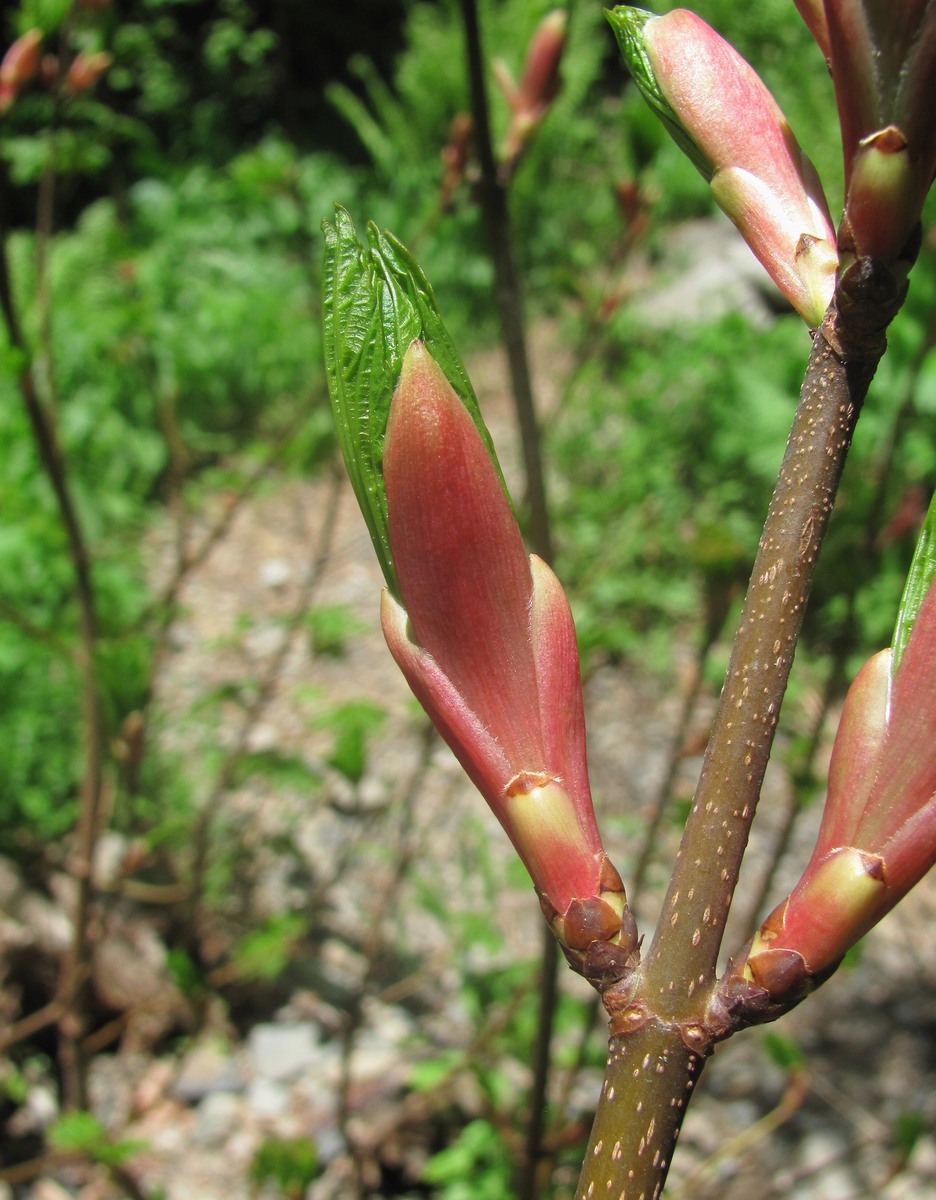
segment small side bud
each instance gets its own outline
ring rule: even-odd
[[[114,58],[108,53],[103,51],[90,54],[79,52],[72,61],[67,72],[64,84],[64,89],[67,94],[74,95],[87,91],[94,87],[101,77],[111,64]]]
[[[905,592],[892,647],[868,660],[848,691],[833,749],[825,807],[814,852],[793,892],[767,917],[748,949],[734,960],[730,972],[767,989],[773,1007],[794,1004],[802,989],[794,979],[793,954],[801,959],[812,987],[830,974],[844,954],[911,890],[936,862],[936,546],[936,505],[934,501],[919,541]]]
[[[887,904],[885,867],[881,857],[850,847],[843,847],[833,851],[822,861],[813,865],[788,898],[768,917],[755,937],[747,956],[745,976],[771,992],[772,999],[779,1000],[768,983],[773,978],[778,989],[793,989],[798,970],[793,968],[791,954],[801,959],[808,977],[822,977],[883,915]],[[796,991],[804,986],[797,980]]]
[[[0,63],[0,115],[6,113],[24,86],[38,73],[43,33],[37,28],[32,28],[22,35],[9,47]]]
[[[543,18],[531,39],[519,85],[515,85],[505,64],[497,63],[495,75],[511,108],[511,119],[501,151],[502,162],[509,169],[518,159],[530,137],[541,122],[561,89],[560,65],[565,45],[567,18],[565,10],[556,9]]]

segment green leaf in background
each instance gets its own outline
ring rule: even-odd
[[[250,1169],[250,1177],[256,1185],[272,1184],[288,1200],[302,1197],[319,1172],[318,1153],[316,1143],[308,1137],[279,1137],[269,1136],[257,1147]]]
[[[892,644],[893,652],[892,673],[896,671],[911,634],[918,611],[936,575],[936,494],[934,494],[920,533],[900,603]]]
[[[309,611],[306,620],[311,642],[313,653],[342,659],[346,654],[349,640],[355,636],[366,632],[368,628],[353,612],[347,605],[320,605]]]
[[[785,1034],[769,1031],[762,1036],[761,1045],[767,1056],[773,1063],[785,1071],[789,1071],[801,1068],[805,1065],[806,1059],[801,1049],[793,1039]]]
[[[369,737],[383,724],[387,714],[383,707],[367,699],[348,701],[322,713],[314,720],[317,727],[331,730],[334,734],[334,743],[326,762],[354,785],[359,783],[366,770]]]
[[[263,924],[247,933],[238,943],[234,950],[233,958],[241,978],[274,979],[283,973],[294,955],[296,945],[307,932],[306,918],[300,913],[281,913],[270,916]]]
[[[300,791],[315,792],[321,783],[321,775],[300,755],[286,753],[273,749],[245,753],[239,758],[235,775],[235,783],[240,784],[253,776],[262,776],[277,786],[294,788]]]
[[[50,1145],[55,1149],[79,1151],[93,1160],[109,1166],[120,1166],[146,1145],[143,1141],[129,1139],[111,1140],[99,1119],[91,1112],[84,1110],[76,1110],[62,1113],[48,1129],[47,1134]]]
[[[334,223],[323,222],[326,249],[323,288],[325,363],[339,441],[349,475],[390,590],[400,599],[387,533],[387,507],[381,465],[389,409],[407,347],[416,338],[423,341],[472,416],[500,473],[494,450],[461,358],[438,312],[430,284],[408,250],[389,233],[379,231],[373,223],[367,226],[365,245],[359,241],[349,214],[338,206]]]
[[[927,1116],[924,1112],[909,1110],[898,1114],[893,1123],[893,1144],[899,1163],[905,1167],[918,1143],[927,1133],[929,1129],[929,1121]]]

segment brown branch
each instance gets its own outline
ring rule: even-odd
[[[503,344],[507,353],[513,400],[520,436],[525,475],[530,547],[548,563],[554,558],[538,421],[527,351],[521,280],[515,262],[507,196],[508,172],[499,172],[492,141],[483,49],[476,0],[461,0],[474,138],[480,166],[480,201],[495,278],[495,295]],[[539,969],[540,999],[533,1059],[533,1077],[523,1165],[518,1188],[519,1200],[535,1200],[539,1192],[539,1162],[546,1124],[545,1116],[556,1003],[559,956],[557,944],[549,928],[543,928]]]
[[[474,137],[481,170],[480,197],[495,280],[495,295],[502,337],[508,359],[514,403],[520,431],[529,511],[529,541],[534,551],[547,562],[552,562],[552,544],[541,452],[541,441],[534,400],[526,344],[521,283],[514,256],[506,189],[499,176],[491,138],[484,60],[476,0],[460,0],[465,35]]]
[[[90,553],[71,494],[65,458],[58,437],[53,414],[39,398],[33,364],[23,338],[13,297],[6,251],[7,233],[0,215],[0,305],[11,346],[21,353],[24,361],[19,374],[19,387],[39,458],[54,495],[74,575],[75,598],[78,610],[79,661],[85,757],[72,869],[77,885],[73,921],[73,944],[62,966],[58,996],[64,1013],[60,1025],[64,1100],[67,1106],[83,1107],[85,1099],[85,1078],[79,1043],[84,1027],[90,948],[88,918],[91,892],[90,865],[99,828],[102,801],[105,734],[99,684],[96,672],[97,623]],[[51,229],[52,181],[43,202],[51,211],[40,211],[37,292],[47,305],[47,242]],[[51,345],[46,345],[47,383],[51,388]],[[41,322],[45,335],[50,334],[45,321]],[[5,190],[5,180],[1,178],[0,187]]]
[[[199,924],[198,919],[209,855],[209,847],[214,820],[226,792],[232,784],[239,764],[246,750],[251,732],[274,697],[276,686],[296,638],[302,629],[308,608],[318,587],[333,544],[338,506],[342,492],[343,477],[334,462],[329,496],[318,541],[313,551],[312,562],[279,646],[268,663],[256,694],[244,713],[240,726],[220,766],[210,793],[201,810],[193,835],[193,854],[191,872],[191,899],[190,928],[194,938]]]
[[[715,973],[724,928],[759,795],[821,545],[861,405],[886,344],[884,331],[903,300],[906,285],[886,268],[864,259],[845,273],[820,330],[815,335],[795,418],[766,520],[700,778],[653,942],[637,977],[610,988],[604,999],[611,1015],[611,1054],[577,1197],[582,1200],[594,1193],[660,1196],[682,1122],[686,1101],[713,1043],[744,1022],[731,1007],[731,997],[717,992]]]

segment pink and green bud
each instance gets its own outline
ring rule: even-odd
[[[334,223],[324,222],[325,258],[323,277],[324,345],[326,371],[337,436],[347,471],[389,589],[398,600],[401,596],[389,545],[386,495],[382,459],[391,402],[409,344],[417,337],[427,345],[474,422],[491,455],[494,449],[465,368],[437,309],[429,281],[409,251],[389,233],[369,223],[364,240],[360,242],[348,212],[337,206]]]
[[[763,82],[746,61],[708,25],[689,10],[677,9],[657,18],[640,9],[618,7],[608,14],[630,71],[645,98],[711,186],[716,201],[734,223],[778,287],[810,325],[819,325],[833,294],[838,257],[827,203],[816,171],[799,146],[784,115]]]
[[[470,159],[471,144],[473,135],[473,122],[470,114],[460,112],[455,115],[450,126],[449,137],[440,154],[444,169],[443,179],[440,189],[440,205],[444,210],[448,207],[455,193],[466,178]]]
[[[854,943],[874,926],[936,863],[936,555],[936,503],[931,508],[905,591],[893,647],[867,661],[848,692],[833,749],[827,797],[816,845],[806,870],[790,896],[768,917],[747,953],[746,972],[756,982],[764,982],[778,953],[798,955],[807,977],[822,978]]]
[[[830,63],[842,131],[846,193],[845,217],[841,237],[843,248],[851,253],[893,261],[902,258],[919,220],[921,209],[936,170],[936,125],[932,118],[932,100],[936,77],[936,9],[926,0],[881,3],[877,0],[824,0],[822,25],[814,26],[807,13],[803,14]]]
[[[25,84],[29,82],[38,72],[42,39],[42,32],[34,27],[22,35],[9,47],[0,63],[0,116],[9,109]]]
[[[565,10],[555,9],[542,19],[531,39],[519,85],[515,85],[506,64],[500,59],[494,63],[495,76],[511,108],[511,119],[501,152],[503,160],[508,163],[513,162],[521,153],[531,135],[541,122],[561,89],[560,65],[566,38],[567,16]]]
[[[829,39],[823,0],[794,0],[796,7],[826,58],[829,56]]]
[[[64,89],[67,94],[73,95],[89,90],[94,87],[113,61],[112,55],[103,51],[93,53],[80,52],[75,56],[70,65],[64,81]]]
[[[587,774],[583,706],[575,631],[567,599],[551,568],[526,550],[490,454],[466,408],[424,345],[414,340],[407,352],[391,405],[383,461],[389,520],[389,541],[400,592],[399,602],[386,590],[382,600],[382,622],[388,645],[413,691],[502,824],[528,868],[555,930],[566,945],[575,945],[581,923],[573,918],[585,902],[599,900],[611,937],[619,932],[624,899],[615,871],[609,871],[593,809]]]

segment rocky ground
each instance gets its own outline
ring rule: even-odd
[[[285,1139],[312,1139],[320,1167],[306,1200],[432,1195],[419,1184],[427,1159],[471,1119],[493,1116],[478,1070],[495,1051],[499,1105],[522,1104],[529,1066],[504,1048],[503,1036],[518,1003],[533,991],[542,919],[499,831],[443,746],[427,735],[377,629],[379,573],[349,488],[328,474],[309,484],[272,478],[238,512],[224,536],[184,584],[159,677],[152,736],[187,764],[191,803],[208,812],[211,910],[198,914],[193,934],[206,961],[219,963],[208,996],[181,989],[165,964],[168,929],[156,909],[124,891],[100,921],[95,979],[111,1010],[131,1015],[92,1062],[91,1102],[110,1142],[135,1143],[118,1173],[71,1163],[66,1153],[20,1182],[0,1182],[0,1200],[94,1200],[133,1194],[177,1200],[234,1200],[281,1195],[257,1167],[263,1146]],[[936,954],[933,949],[936,885],[929,880],[869,938],[861,958],[775,1027],[751,1031],[719,1047],[690,1110],[667,1192],[675,1200],[912,1200],[936,1194]],[[610,853],[626,877],[640,827],[663,773],[680,703],[651,680],[608,665],[588,680],[587,708],[594,787]],[[37,895],[0,862],[0,944],[24,954],[68,944],[66,879],[57,898]],[[358,783],[334,767],[337,710],[363,700],[382,709]],[[510,476],[516,480],[516,457],[501,357],[488,353],[469,364]],[[579,1073],[556,1072],[554,1101],[564,1107],[568,1127],[584,1132],[600,1083],[600,1066],[589,1056]],[[738,905],[756,890],[787,791],[780,773],[771,778]],[[55,1118],[54,1089],[37,1061],[23,1102],[10,1119],[23,1138]],[[552,329],[540,328],[533,354],[542,402],[549,411],[566,367]],[[240,931],[259,927],[286,953],[275,980],[245,969]],[[339,608],[354,624],[344,644],[315,648],[302,612]],[[563,969],[562,994],[578,1000],[578,1018],[560,1027],[558,1056],[567,1064],[580,1034],[587,988]],[[676,831],[669,827],[639,906],[643,928],[650,929]],[[131,847],[112,837],[102,842],[99,883],[118,877]],[[169,531],[152,545],[154,579],[170,569]],[[212,496],[195,533],[208,531],[231,497]],[[803,862],[814,817],[804,817],[789,862]],[[572,1196],[575,1168],[560,1155],[558,1195]],[[681,787],[689,788],[700,759],[685,755]],[[908,1164],[901,1156],[899,1132],[918,1135]],[[708,698],[694,721],[695,733],[705,729]],[[251,769],[222,774],[234,756]]]

